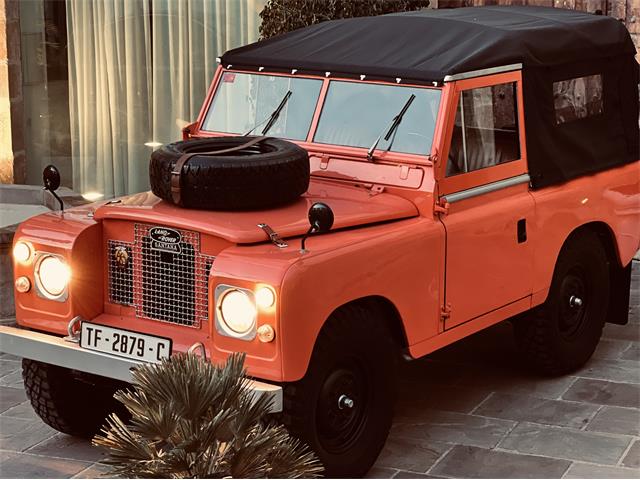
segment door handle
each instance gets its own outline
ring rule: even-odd
[[[517,223],[517,237],[518,243],[523,243],[527,241],[526,219],[520,219]]]

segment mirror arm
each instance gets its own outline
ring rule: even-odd
[[[60,211],[64,211],[64,205],[62,200],[54,190],[45,187],[45,191],[46,190],[52,194],[59,203],[60,207]]]
[[[316,231],[316,226],[314,225],[313,224],[302,238],[301,242],[301,246],[300,253],[306,253],[307,251],[305,247],[305,244],[307,239],[310,235]]]

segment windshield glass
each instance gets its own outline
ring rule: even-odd
[[[203,130],[239,134],[244,134],[253,129],[252,134],[260,135],[263,129],[269,122],[270,117],[281,103],[289,91],[291,92],[277,119],[269,129],[267,133],[274,136],[295,140],[306,140],[322,85],[322,80],[227,72],[222,76],[213,101],[203,124]]]
[[[318,143],[368,148],[372,146],[378,137],[383,134],[377,146],[378,150],[390,150],[396,152],[425,155],[430,153],[440,99],[440,90],[392,85],[371,84],[343,81],[331,81],[314,139]],[[416,96],[410,103],[398,127],[393,131],[388,140],[384,138],[396,117],[407,103],[412,94]]]

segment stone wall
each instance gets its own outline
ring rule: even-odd
[[[0,183],[21,183],[25,181],[26,173],[26,164],[23,131],[23,107],[20,41],[19,0],[0,0]]]
[[[466,6],[499,5],[534,5],[581,10],[593,13],[599,10],[603,13],[623,21],[629,30],[638,50],[640,51],[640,0],[437,0],[438,8],[452,8]],[[636,57],[640,59],[640,55]]]

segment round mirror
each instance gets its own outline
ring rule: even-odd
[[[324,233],[330,230],[333,225],[334,219],[334,214],[330,207],[323,203],[319,202],[313,204],[309,210],[308,217],[311,225],[316,233]]]
[[[53,165],[49,165],[44,168],[43,174],[43,181],[45,189],[50,191],[54,191],[58,189],[61,181],[59,172],[57,168]]]

